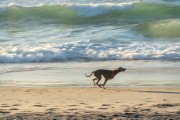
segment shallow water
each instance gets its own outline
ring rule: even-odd
[[[179,80],[180,76],[179,72],[180,70],[180,66],[179,62],[163,61],[155,61],[157,62],[151,61],[106,61],[102,62],[76,62],[54,63],[40,63],[12,64],[1,64],[0,67],[2,68],[0,72],[1,86],[24,86],[39,87],[37,86],[46,87],[84,87],[82,86],[93,87],[93,80],[94,76],[90,77],[92,78],[85,77],[85,74],[89,75],[93,71],[97,69],[103,68],[112,70],[117,68],[120,66],[124,66],[127,70],[119,74],[112,80],[107,83],[108,86],[125,87],[148,87],[155,86],[176,87],[180,85],[180,81]],[[101,83],[104,83],[104,78],[102,78]]]

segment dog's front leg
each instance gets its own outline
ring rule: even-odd
[[[105,87],[104,87],[106,83],[109,79],[105,79],[104,83],[99,85],[101,87],[102,85],[105,90]]]
[[[101,84],[100,86],[99,81],[102,79],[98,79],[97,83],[96,81],[96,85],[98,85],[101,89]]]

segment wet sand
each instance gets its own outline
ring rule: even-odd
[[[102,89],[93,87],[91,88],[43,88],[30,88],[6,87],[0,87],[0,120],[9,120],[13,119],[22,120],[20,119],[32,120],[36,119],[43,120],[61,120],[90,119],[117,120],[136,119],[134,120],[144,119],[161,120],[170,119],[175,120],[180,119],[180,88],[112,88]]]

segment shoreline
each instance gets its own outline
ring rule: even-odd
[[[83,86],[88,87],[93,87],[93,81],[92,83],[93,76],[90,78],[85,77],[84,73],[88,74],[97,69],[108,69],[113,70],[120,66],[127,68],[127,71],[122,73],[118,74],[114,79],[107,82],[107,86],[111,87],[140,87],[159,86],[157,87],[166,86],[180,86],[179,80],[180,76],[179,72],[180,70],[180,66],[179,62],[175,62],[163,61],[165,62],[157,61],[136,61],[116,61],[82,62],[77,62],[55,63],[39,63],[17,64],[8,64],[0,65],[1,68],[0,73],[1,77],[0,80],[1,86],[22,86],[31,87],[29,86],[36,87],[64,87],[62,86],[68,87],[68,86],[72,87],[74,86],[79,87]],[[104,82],[104,78],[101,79],[100,84]],[[139,65],[144,64],[141,66]]]
[[[23,86],[25,85],[19,86],[21,85],[17,86],[19,85],[14,86],[12,85],[13,86],[9,85],[3,85],[1,86],[0,87],[1,88],[8,88],[6,87],[15,88],[33,88],[31,89],[35,88],[39,89],[43,88],[42,89],[44,88],[47,89],[45,88],[50,89],[67,89],[65,88],[70,89],[80,89],[80,88],[84,89],[93,88],[91,89],[95,88],[104,89],[97,86],[84,85],[80,86],[82,85],[74,85],[76,86],[70,85],[54,86]],[[154,89],[152,88],[157,89],[165,89],[165,88],[169,89],[173,88],[171,89],[179,89],[180,87],[178,86],[119,86],[107,85],[106,84],[105,89],[122,89],[120,88],[124,89],[128,88],[126,89]]]
[[[180,95],[180,88],[116,88],[107,87],[106,89],[95,88],[93,87],[73,88],[48,88],[16,87],[0,87],[0,119],[6,120],[7,119],[16,119],[20,118],[29,120],[38,119],[42,120],[46,118],[53,120],[68,119],[120,119],[124,120],[129,119],[149,119],[151,118],[160,120],[165,118],[170,119],[175,119],[179,118],[180,114],[180,101],[179,103]]]

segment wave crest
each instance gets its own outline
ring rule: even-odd
[[[172,19],[170,20],[162,20],[154,22],[151,22],[139,24],[136,27],[135,25],[135,30],[139,32],[140,32],[147,37],[160,38],[179,38],[180,36],[180,19]]]
[[[119,18],[123,17],[128,18],[136,17],[137,19],[141,19],[145,17],[151,18],[166,17],[172,17],[172,16],[176,17],[180,17],[179,12],[180,14],[180,8],[178,5],[164,4],[148,3],[140,2],[135,1],[135,2],[114,3],[110,3],[94,4],[93,3],[87,4],[72,4],[68,3],[56,5],[46,5],[42,4],[35,6],[21,6],[14,4],[9,5],[4,7],[0,7],[0,18],[9,17],[20,19],[24,18],[24,17],[53,18],[65,19],[68,18],[76,18],[79,20],[83,18],[81,17],[86,17],[90,18],[95,17],[101,16],[100,17],[104,16],[104,18],[111,17],[115,17]],[[110,16],[109,12],[110,13],[112,14]]]

